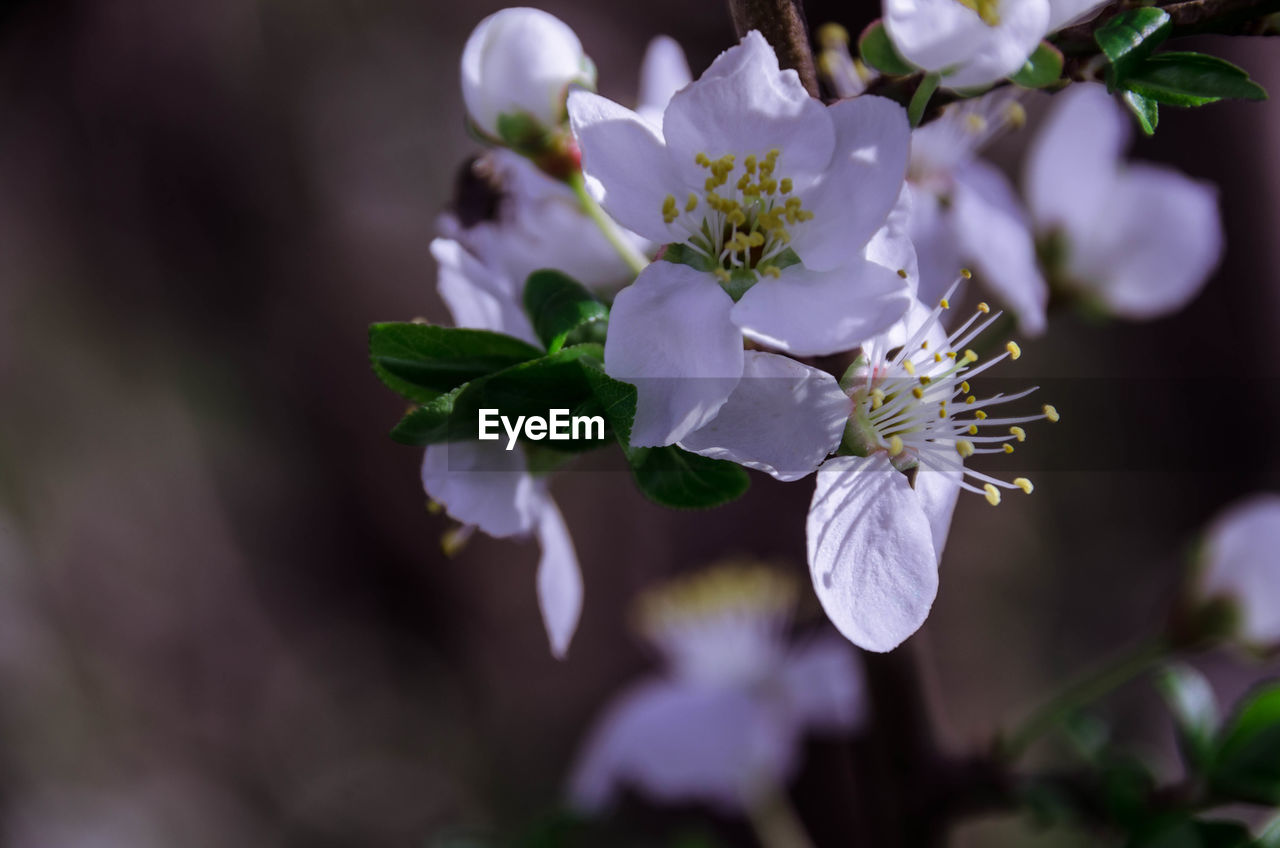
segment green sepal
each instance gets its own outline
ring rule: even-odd
[[[1170,16],[1161,9],[1153,7],[1141,7],[1124,11],[1111,18],[1094,32],[1095,40],[1110,63],[1107,74],[1108,91],[1113,91],[1171,34],[1172,26]]]
[[[524,287],[523,304],[536,333],[546,346],[549,353],[555,353],[563,347],[571,332],[589,323],[608,321],[609,309],[580,283],[559,271],[545,269],[533,272],[527,279]]]
[[[884,74],[892,76],[905,76],[916,72],[917,68],[899,54],[889,38],[882,20],[876,20],[866,27],[858,39],[858,51],[864,63]]]
[[[663,447],[629,448],[625,450],[636,484],[644,495],[660,505],[678,509],[708,509],[733,501],[746,492],[751,481],[744,468],[732,462],[707,458],[672,445]]]
[[[666,246],[660,260],[679,264],[683,264],[700,271],[713,272],[717,266],[707,255],[684,243],[673,243]]]
[[[548,131],[533,115],[522,111],[501,113],[497,116],[496,125],[499,140],[508,147],[519,152],[543,150],[547,145]]]
[[[1064,57],[1060,50],[1047,42],[1041,42],[1021,69],[1009,77],[1012,82],[1025,88],[1036,89],[1047,87],[1057,82],[1062,76]]]
[[[1280,684],[1273,682],[1260,688],[1245,698],[1223,728],[1209,775],[1209,786],[1219,799],[1280,806]]]
[[[388,387],[411,400],[425,402],[474,379],[541,356],[542,351],[516,338],[493,332],[413,323],[377,323],[369,328],[369,349],[373,370]]]
[[[1137,120],[1143,133],[1148,136],[1153,135],[1158,125],[1159,111],[1159,103],[1149,99],[1133,91],[1123,91],[1122,100]]]
[[[911,127],[916,127],[920,124],[930,101],[939,86],[941,78],[938,74],[932,73],[924,76],[912,96],[908,108],[908,116]]]
[[[729,273],[729,279],[719,281],[721,287],[731,298],[735,303],[740,300],[743,295],[759,281],[759,276],[753,271],[743,268],[736,268]]]
[[[1226,99],[1265,100],[1267,96],[1266,90],[1249,78],[1246,71],[1220,58],[1194,52],[1166,52],[1148,59],[1133,71],[1122,83],[1124,87],[1150,100],[1169,105],[1191,107],[1200,106]]]

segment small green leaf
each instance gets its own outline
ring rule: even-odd
[[[556,270],[545,269],[533,272],[526,281],[523,298],[524,308],[530,319],[537,334],[547,347],[548,353],[554,353],[561,349],[570,333],[588,323],[608,320],[608,308],[578,282]]]
[[[1220,58],[1193,52],[1168,52],[1148,59],[1135,69],[1123,83],[1124,87],[1150,100],[1174,106],[1199,106],[1225,99],[1265,100],[1267,91],[1249,78],[1246,71]]]
[[[627,456],[632,468],[634,479],[643,493],[658,504],[679,509],[703,509],[718,506],[736,499],[745,493],[750,483],[749,476],[741,466],[728,461],[711,459],[685,451],[673,445],[662,447],[627,449]]]
[[[1207,679],[1195,669],[1185,664],[1174,663],[1163,669],[1155,679],[1174,717],[1178,733],[1179,744],[1189,765],[1198,771],[1207,767],[1212,757],[1220,721],[1214,692]]]
[[[1108,90],[1112,91],[1126,79],[1133,70],[1152,54],[1156,47],[1168,37],[1172,29],[1171,19],[1167,13],[1156,7],[1141,7],[1122,12],[1109,20],[1095,31],[1094,38],[1111,63],[1108,72]]]
[[[370,326],[369,344],[371,361],[375,372],[389,387],[412,400],[424,402],[474,379],[541,356],[542,351],[518,339],[493,332],[410,323],[381,323]]]
[[[1008,79],[1020,86],[1033,89],[1044,88],[1058,81],[1062,75],[1064,59],[1062,52],[1047,42],[1041,42],[1021,69]]]
[[[1280,685],[1274,682],[1256,691],[1245,699],[1223,729],[1209,776],[1210,786],[1217,795],[1225,799],[1272,805],[1280,804]]]
[[[908,107],[908,116],[911,127],[916,127],[920,124],[929,102],[939,85],[941,77],[937,74],[926,74],[913,94]]]
[[[624,449],[628,447],[631,430],[635,415],[637,396],[637,391],[634,386],[608,376],[596,361],[585,357],[579,360],[588,384],[601,411],[617,439]]]
[[[1149,136],[1154,134],[1158,124],[1159,111],[1159,105],[1156,101],[1148,99],[1132,91],[1123,91],[1122,98],[1125,104],[1135,116],[1144,134]]]
[[[457,396],[466,387],[459,387],[451,392],[438,396],[406,414],[391,432],[392,439],[403,444],[421,446],[448,441],[451,417]]]
[[[913,74],[917,69],[900,55],[892,43],[881,20],[875,20],[865,29],[859,38],[858,49],[863,62],[884,74],[894,76],[903,76]]]

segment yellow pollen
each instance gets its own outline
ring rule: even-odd
[[[1016,437],[1017,441],[1022,442],[1026,440],[1026,433],[1024,429],[1018,426],[1011,426],[1009,432]]]
[[[1002,444],[1002,448],[1006,454],[1011,454],[1014,452],[1014,448],[1012,444],[1008,443]]]
[[[978,354],[971,349],[966,349],[964,356],[965,360],[969,362],[976,362],[979,358]]]
[[[912,395],[917,399],[922,399],[923,395],[923,390],[917,387],[912,389]]]
[[[723,268],[716,268],[713,273],[720,282],[728,282],[730,279],[730,275],[729,271]]]
[[[1005,119],[1010,126],[1015,129],[1020,128],[1026,124],[1027,117],[1025,108],[1019,103],[1015,101],[1008,104],[1005,110]]]
[[[791,178],[783,178],[779,184],[779,188],[782,194],[789,194],[793,189],[793,182]]]
[[[904,359],[902,364],[907,373],[915,377],[916,370],[913,363],[910,359]]]
[[[927,339],[921,343],[921,349],[923,350],[927,350],[929,345],[929,343]]]
[[[1021,355],[1021,350],[1018,344],[1010,340],[1006,345],[1006,349],[1013,360],[1017,360]]]
[[[984,314],[989,314],[990,308],[988,304],[984,302],[980,302],[977,306],[978,311]]]
[[[975,417],[979,420],[985,420],[988,416],[986,412],[982,410],[979,410],[974,413]]]
[[[902,440],[898,435],[895,435],[890,438],[888,449],[891,456],[899,456],[904,450],[904,444]]]
[[[816,35],[818,41],[823,47],[831,48],[848,45],[850,40],[850,35],[844,27],[835,23],[827,23],[819,26]]]
[[[960,439],[956,443],[956,448],[957,452],[961,457],[966,458],[973,455],[975,449],[973,444],[967,440]]]
[[[947,357],[953,360],[956,359],[957,355],[955,351],[950,351],[946,353]]]
[[[978,431],[977,425],[972,424],[967,428],[969,435],[977,435]]]
[[[968,395],[970,396],[966,397],[964,402],[967,404],[972,404],[976,402],[976,397],[972,395]]]
[[[1050,405],[1044,405],[1042,409],[1044,415],[1049,421],[1055,423],[1060,420],[1060,415],[1054,406]]]
[[[780,271],[776,266],[769,265],[765,266],[762,266],[756,269],[766,276],[768,276],[775,279],[780,277]]]
[[[667,195],[663,202],[662,210],[664,222],[668,224],[672,223],[679,215],[675,197],[672,195]]]
[[[928,375],[923,375],[918,378],[919,383],[923,386],[931,385],[932,379]]]
[[[960,274],[964,279],[968,280],[972,278],[972,272],[967,268],[963,268],[960,270]]]
[[[943,361],[943,357],[941,354],[935,353],[934,358],[935,363],[939,363]]]
[[[901,268],[897,270],[897,274],[900,278],[905,279],[908,277],[908,272],[904,269]]]
[[[757,166],[757,157],[753,154],[745,157],[744,162],[744,167],[748,175],[749,174],[755,174]]]
[[[999,491],[993,484],[987,483],[984,487],[985,496],[989,504],[996,506],[1000,504],[1001,500],[1001,496]]]
[[[971,390],[970,384],[967,381],[963,381],[960,386],[960,392],[968,394]]]
[[[1012,480],[1013,484],[1022,490],[1025,494],[1030,494],[1034,491],[1034,487],[1032,483],[1028,478],[1023,477],[1019,477]]]
[[[698,202],[697,197],[695,193],[690,192],[685,207],[685,212],[692,212],[696,209]]]
[[[968,129],[975,134],[980,134],[986,131],[987,127],[987,120],[978,114],[969,114],[966,121]]]
[[[695,155],[695,163],[702,167],[707,168],[711,167],[711,162],[708,156],[705,152],[700,152]]]
[[[939,305],[941,309],[945,310],[950,308],[949,302],[945,297],[939,301]]]
[[[885,399],[885,393],[879,389],[875,389],[871,392],[872,404],[872,409],[874,410],[878,409],[882,406]]]
[[[947,416],[947,412],[945,406],[941,406],[939,410],[939,418],[944,420]]]

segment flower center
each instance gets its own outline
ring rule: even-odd
[[[691,191],[682,206],[672,194],[663,199],[662,214],[666,224],[677,223],[688,232],[680,260],[715,274],[722,284],[736,283],[743,292],[762,275],[778,277],[781,269],[799,261],[788,246],[791,239],[790,227],[813,219],[813,213],[803,208],[801,198],[792,195],[794,187],[792,178],[777,176],[777,166],[781,151],[774,147],[762,159],[753,154],[744,157],[740,167],[733,153],[713,159],[703,152],[695,156],[695,163],[708,172],[701,194]]]
[[[852,379],[845,382],[855,407],[845,433],[845,447],[852,453],[865,456],[882,450],[900,470],[921,467],[934,470],[962,472],[961,487],[984,496],[993,506],[1001,502],[1000,489],[1019,489],[1030,495],[1034,486],[1025,476],[1007,482],[965,467],[964,460],[978,453],[1014,453],[1014,444],[1028,438],[1022,424],[1044,419],[1055,422],[1060,418],[1055,408],[1045,404],[1038,415],[993,418],[986,409],[1024,398],[1036,389],[981,398],[972,393],[969,380],[1007,358],[1018,359],[1022,353],[1016,342],[1008,342],[1003,353],[978,366],[979,355],[967,346],[1000,316],[982,302],[973,316],[934,350],[927,336],[938,329],[940,313],[950,307],[945,297],[912,338],[892,357],[874,350],[857,366]]]
[[[985,24],[993,27],[998,26],[1001,21],[999,13],[1000,0],[955,0],[962,5],[976,12]]]

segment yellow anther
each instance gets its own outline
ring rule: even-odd
[[[1021,355],[1021,350],[1019,345],[1016,342],[1010,341],[1006,344],[1006,349],[1012,359],[1017,360]]]
[[[960,274],[964,279],[968,280],[972,278],[972,272],[967,268],[963,268],[960,270]]]
[[[746,156],[744,160],[744,168],[748,174],[753,174],[756,172],[757,162],[757,157],[753,154]]]
[[[1009,103],[1005,109],[1005,119],[1010,126],[1015,129],[1020,128],[1026,124],[1027,117],[1025,108],[1019,103],[1015,101]]]
[[[944,358],[941,354],[935,353],[934,358],[935,363],[941,363]]]
[[[948,299],[944,298],[939,301],[939,305],[941,309],[946,310],[950,308],[950,305]]]
[[[904,450],[904,444],[902,440],[898,435],[893,435],[889,441],[889,452],[890,456],[899,456]]]
[[[961,457],[966,458],[972,456],[974,452],[974,445],[967,440],[960,439],[956,443],[956,448],[957,452]]]
[[[932,379],[929,375],[923,375],[918,378],[918,380],[922,386],[926,386],[932,383]]]
[[[977,435],[978,431],[977,425],[972,424],[967,428],[969,435]]]
[[[1049,421],[1055,423],[1060,420],[1060,415],[1054,406],[1045,404],[1042,409],[1044,415]]]
[[[966,121],[967,127],[969,131],[976,134],[980,134],[985,132],[988,125],[986,119],[980,115],[972,113],[967,116]]]
[[[977,410],[974,414],[975,418],[979,420],[985,420],[988,416],[986,412],[982,410]]]
[[[667,195],[663,202],[662,210],[664,222],[668,224],[672,223],[679,215],[675,197],[672,195]]]
[[[955,360],[958,354],[954,351],[948,351],[946,354],[947,357],[953,360]]]
[[[1002,446],[1003,451],[1007,454],[1011,454],[1014,452],[1014,448],[1012,444],[1008,443],[1004,443]]]
[[[1020,442],[1026,441],[1026,433],[1024,429],[1018,426],[1011,426],[1009,432]]]
[[[685,212],[693,212],[697,208],[698,202],[697,195],[690,191],[685,206]]]
[[[760,182],[760,190],[761,190],[770,195],[774,194],[778,186],[778,182],[770,178],[762,178]]]
[[[438,501],[429,499],[426,504],[426,510],[429,515],[438,515],[444,512],[445,506]]]
[[[971,349],[966,349],[964,355],[964,359],[968,362],[972,363],[978,361],[979,358],[978,354]]]
[[[763,246],[765,239],[763,234],[757,231],[752,231],[748,238],[749,245],[752,247],[759,247]]]
[[[903,367],[911,376],[915,376],[916,370],[913,362],[909,359],[904,359],[902,363]]]
[[[937,416],[941,419],[945,419],[947,416],[947,412],[945,406],[941,406],[939,410],[939,415]]]
[[[779,186],[781,193],[785,195],[790,193],[793,189],[793,183],[792,179],[788,177],[789,178],[784,178],[780,181]]]
[[[464,526],[452,528],[441,535],[441,547],[444,554],[452,559],[462,551],[471,535],[470,527]]]
[[[721,183],[714,175],[705,179],[704,186],[705,191],[711,192],[718,187]]]
[[[913,396],[917,399],[922,399],[923,395],[923,390],[918,387],[916,387],[912,389]]]
[[[1028,478],[1023,477],[1019,477],[1012,480],[1013,484],[1027,494],[1031,494],[1034,490],[1034,487],[1032,483]]]
[[[746,214],[739,208],[734,208],[726,217],[726,219],[732,226],[737,227],[742,225],[746,222],[747,218]]]
[[[976,402],[976,396],[970,395],[966,397],[964,402],[969,405],[970,405]]]
[[[969,393],[971,390],[970,384],[966,381],[962,381],[960,388],[961,393]]]
[[[751,183],[751,175],[744,173],[739,179],[736,186],[739,191],[745,190]]]
[[[985,497],[989,504],[996,506],[1000,504],[1001,500],[1001,495],[998,489],[992,484],[988,483],[984,485]]]
[[[808,210],[797,210],[797,219],[802,222],[812,220],[816,214]]]
[[[716,268],[713,273],[720,282],[725,283],[729,281],[731,276],[728,270],[721,268]]]
[[[908,277],[908,272],[905,270],[907,269],[899,268],[896,273],[900,278],[905,279]]]
[[[850,35],[844,27],[835,23],[827,23],[820,26],[815,34],[819,44],[829,49],[848,45],[850,41]]]
[[[772,265],[758,267],[757,270],[764,275],[775,279],[780,277],[780,269]]]
[[[705,152],[700,152],[695,155],[695,163],[700,166],[706,168],[710,168],[711,162],[708,156]]]
[[[886,396],[882,390],[878,389],[874,389],[871,393],[872,405],[873,410],[879,409],[882,406]]]
[[[989,314],[990,308],[988,304],[984,302],[979,302],[977,306],[978,311],[984,314]]]

